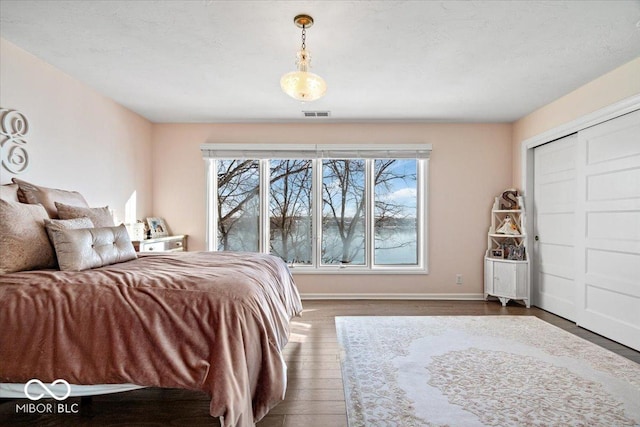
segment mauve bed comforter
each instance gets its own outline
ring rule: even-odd
[[[25,383],[34,377],[46,383],[61,378],[73,384],[108,384],[131,383],[139,385],[203,390],[211,395],[210,415],[223,417],[224,426],[250,426],[259,420],[283,398],[286,386],[286,366],[281,352],[289,337],[289,321],[303,310],[299,296],[287,267],[279,258],[264,254],[217,252],[184,252],[143,256],[136,260],[81,272],[67,272],[48,270],[14,273],[0,276],[0,383]]]

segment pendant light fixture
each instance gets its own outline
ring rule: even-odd
[[[297,66],[298,70],[286,74],[281,78],[280,82],[282,90],[294,99],[301,101],[313,101],[318,99],[325,95],[326,91],[326,84],[323,78],[313,73],[309,72],[310,64],[310,57],[309,53],[306,49],[306,29],[312,26],[314,22],[312,16],[301,14],[294,17],[294,22],[298,27],[302,29],[302,43],[301,48],[297,54]]]

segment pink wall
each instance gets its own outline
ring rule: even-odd
[[[513,124],[513,160],[513,180],[514,186],[519,188],[522,182],[521,151],[522,142],[532,137],[610,105],[629,97],[640,93],[640,57],[610,72],[520,119]]]
[[[153,131],[153,212],[164,217],[173,232],[188,234],[190,250],[205,249],[205,166],[199,147],[203,143],[307,143],[311,144],[346,143],[388,144],[399,143],[432,143],[433,150],[430,162],[429,211],[429,253],[430,275],[296,275],[296,281],[302,293],[409,294],[472,294],[476,297],[482,293],[483,259],[493,197],[511,185],[511,125],[507,124],[155,124]],[[463,286],[454,284],[456,273],[464,274]]]
[[[29,120],[30,130],[26,137],[30,163],[29,168],[17,177],[34,183],[46,186],[80,191],[92,206],[110,205],[119,219],[124,219],[125,204],[135,190],[137,197],[137,217],[143,217],[151,213],[151,138],[152,124],[147,120],[103,96],[82,83],[3,39],[0,39],[0,105],[4,108],[19,110]],[[2,167],[0,174],[0,184],[8,183],[13,176]]]

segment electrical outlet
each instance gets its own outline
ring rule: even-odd
[[[463,278],[462,274],[456,274],[456,284],[458,285],[462,285],[463,283]]]

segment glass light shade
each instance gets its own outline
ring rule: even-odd
[[[282,90],[294,99],[301,101],[313,101],[318,99],[325,95],[327,87],[323,78],[313,73],[306,71],[295,71],[286,74],[281,78],[280,83]]]

